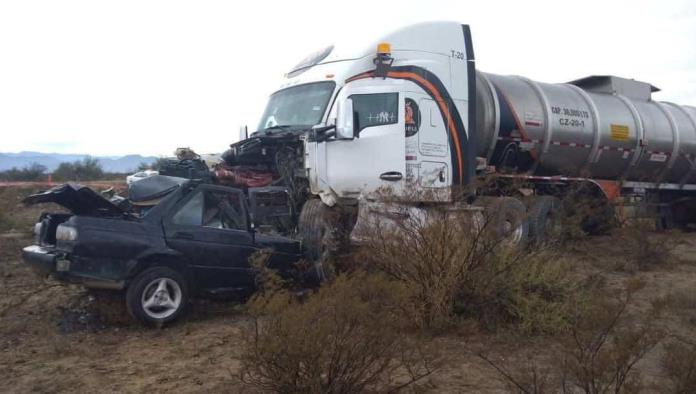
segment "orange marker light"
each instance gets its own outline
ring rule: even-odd
[[[377,53],[380,54],[390,54],[391,52],[391,47],[390,43],[379,43],[377,47]]]

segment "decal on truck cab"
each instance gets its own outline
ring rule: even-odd
[[[416,134],[420,128],[421,120],[421,115],[420,110],[417,104],[414,100],[410,98],[405,98],[405,136],[410,137]]]

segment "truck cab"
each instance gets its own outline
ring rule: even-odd
[[[467,184],[475,171],[475,146],[472,133],[475,83],[473,50],[468,26],[452,22],[435,22],[416,25],[385,35],[361,51],[347,52],[339,45],[325,48],[309,56],[288,72],[279,90],[272,94],[254,135],[285,132],[295,129],[313,129],[304,138],[304,153],[303,168],[309,181],[311,195],[320,197],[325,205],[354,204],[358,199],[383,188],[396,191],[445,189]]]

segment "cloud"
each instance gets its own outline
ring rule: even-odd
[[[126,0],[117,2],[67,1],[0,2],[0,133],[3,139],[2,150],[29,150],[62,149],[93,154],[169,154],[178,146],[189,146],[201,152],[220,152],[237,139],[239,125],[256,125],[268,95],[276,88],[284,73],[306,55],[334,41],[373,42],[377,31],[427,20],[455,19],[472,26],[478,68],[488,72],[523,75],[544,82],[562,82],[593,74],[612,74],[645,80],[664,89],[659,98],[696,106],[695,82],[696,78],[696,7],[688,1],[585,1],[571,4],[555,1],[522,2],[489,0],[485,2],[345,1],[244,2],[216,1],[142,1]]]

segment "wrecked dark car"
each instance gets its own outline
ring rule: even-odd
[[[117,205],[89,188],[73,184],[67,184],[27,197],[24,203],[31,204],[51,202],[67,208],[71,213],[43,213],[35,227],[36,243],[23,249],[24,261],[40,271],[64,281],[82,284],[87,287],[125,291],[125,301],[130,315],[146,324],[161,325],[174,320],[183,313],[191,296],[206,294],[249,293],[255,288],[256,271],[249,263],[250,256],[258,250],[271,250],[268,266],[288,275],[302,256],[301,243],[287,235],[291,212],[288,201],[288,190],[282,187],[267,187],[240,189],[184,179],[157,176],[136,183],[149,181],[153,186],[149,192],[134,195],[135,201]],[[147,209],[136,209],[149,198],[150,203],[143,204]]]

